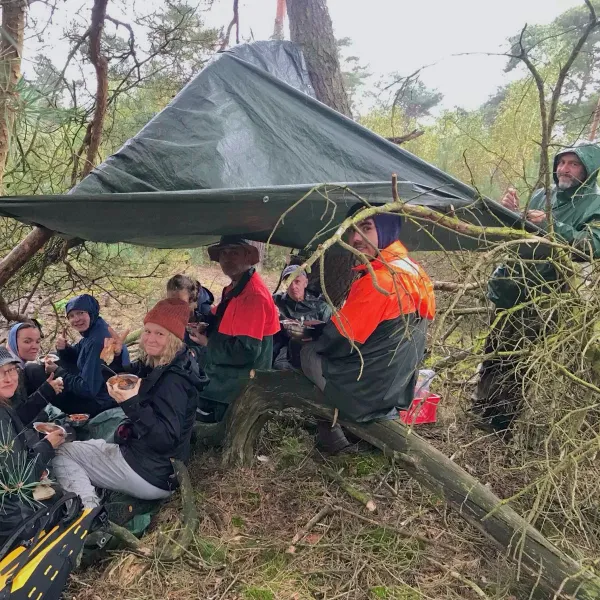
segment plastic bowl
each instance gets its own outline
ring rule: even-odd
[[[33,428],[38,432],[44,435],[46,435],[54,431],[61,430],[66,436],[66,430],[62,426],[52,423],[38,422],[33,423]]]
[[[107,383],[121,390],[130,390],[134,388],[140,378],[138,376],[130,374],[123,374],[119,375],[115,375],[108,379]]]

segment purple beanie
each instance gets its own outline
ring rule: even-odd
[[[378,236],[378,249],[383,249],[389,246],[393,243],[399,240],[402,221],[400,216],[392,214],[385,214],[381,213],[374,216],[373,218]]]
[[[372,218],[374,222],[378,236],[378,249],[383,249],[395,242],[399,240],[402,221],[402,217],[398,215],[381,213],[373,216]],[[353,216],[361,210],[368,207],[360,203],[356,203],[347,211],[346,218]]]

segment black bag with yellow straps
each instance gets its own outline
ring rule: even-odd
[[[91,509],[83,508],[79,497],[74,494],[65,494],[50,507],[42,508],[16,528],[0,550],[0,600],[59,600],[66,584],[69,573],[76,565],[87,535],[106,522],[106,513],[102,507]],[[28,530],[34,525],[36,534],[30,539],[22,541],[23,532]]]

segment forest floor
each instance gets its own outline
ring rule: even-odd
[[[196,538],[182,558],[169,565],[157,559],[132,559],[132,554],[117,552],[87,570],[75,572],[65,597],[74,600],[306,600],[376,599],[397,600],[464,598],[514,599],[529,596],[515,588],[515,570],[482,535],[437,497],[376,451],[328,460],[315,449],[315,423],[292,411],[270,421],[263,431],[254,463],[248,468],[223,469],[218,450],[196,447],[189,466],[201,523]],[[503,490],[502,474],[495,469],[497,456],[505,452],[499,442],[489,440],[471,426],[459,396],[435,387],[443,396],[436,424],[417,426],[416,431],[498,492]],[[139,328],[145,309],[161,296],[162,281],[147,302],[123,308],[110,301],[101,310],[116,329]],[[370,495],[378,508],[372,513],[348,495],[321,470],[326,462],[355,486]],[[180,499],[177,493],[154,518],[146,541],[152,545],[158,530],[176,529]],[[217,266],[186,268],[218,297],[226,281]],[[296,544],[291,541],[324,507],[331,507],[330,513],[308,529]],[[278,273],[262,273],[271,290],[278,284]]]
[[[452,598],[516,598],[513,586],[514,571],[481,535],[438,497],[434,496],[377,452],[326,460],[315,448],[314,424],[293,413],[271,421],[264,429],[253,466],[246,468],[222,469],[219,450],[196,448],[189,467],[201,523],[197,536],[182,559],[169,565],[155,559],[146,563],[143,575],[127,560],[127,553],[118,553],[86,571],[75,574],[67,597],[79,600],[142,600],[160,598],[171,600],[296,600],[373,599],[406,600]],[[418,427],[418,432],[440,448],[458,447],[456,440],[449,442],[449,430],[457,431],[457,424],[446,409],[437,424]],[[325,476],[321,468],[325,463],[342,473],[351,484],[370,495],[376,505],[376,512],[369,512]],[[158,530],[176,529],[179,500],[177,493],[156,517],[147,541],[151,544]],[[296,544],[292,539],[327,505],[334,509],[306,532]]]

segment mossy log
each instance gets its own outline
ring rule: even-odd
[[[419,482],[440,496],[466,520],[487,536],[491,541],[516,561],[548,592],[556,598],[576,598],[580,600],[600,599],[600,578],[593,572],[559,550],[507,504],[503,503],[492,491],[399,421],[387,421],[365,424],[357,424],[339,420],[341,424],[353,433],[382,450],[385,455],[391,457]],[[293,372],[266,371],[255,373],[242,394],[230,407],[226,419],[226,435],[223,458],[225,464],[249,465],[253,459],[255,446],[260,432],[266,421],[282,409],[294,407],[312,415],[332,418],[333,411],[323,405],[321,392],[301,374]]]
[[[193,488],[187,468],[183,462],[173,459],[172,463],[179,485],[179,490],[182,500],[182,506],[180,522],[180,528],[172,532],[172,535],[161,534],[153,552],[147,545],[126,529],[109,521],[108,532],[119,540],[122,548],[131,550],[147,558],[155,555],[162,561],[171,562],[180,557],[187,549],[192,542],[199,526],[199,516],[196,508]]]
[[[178,460],[172,460],[173,468],[179,483],[179,489],[182,500],[182,507],[180,524],[181,526],[172,539],[168,539],[160,550],[156,550],[162,561],[172,561],[180,557],[192,542],[199,526],[199,516],[196,508],[193,488],[188,471],[184,463]]]

